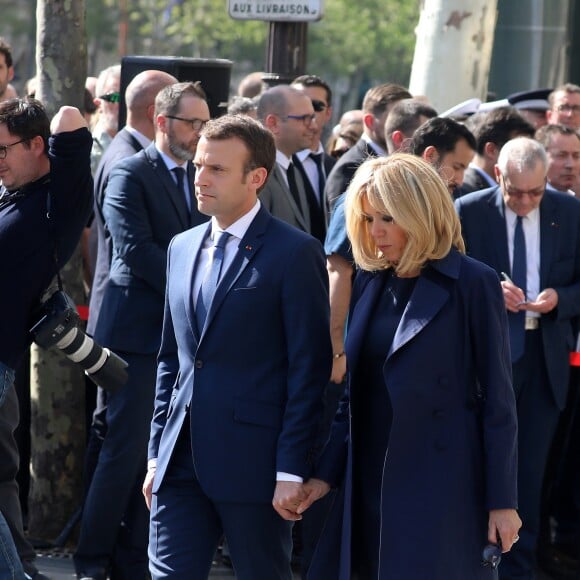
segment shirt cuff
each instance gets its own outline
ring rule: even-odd
[[[291,474],[284,472],[277,472],[276,479],[277,481],[281,481],[292,482],[300,483],[304,482],[302,477]]]
[[[156,468],[157,459],[155,458],[148,460],[147,465],[147,470],[149,470],[153,468]]]

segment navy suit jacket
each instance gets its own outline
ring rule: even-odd
[[[489,571],[481,567],[481,552],[487,541],[488,509],[517,508],[517,434],[515,402],[511,384],[506,315],[498,277],[490,268],[453,250],[448,256],[423,267],[397,329],[382,368],[392,410],[392,420],[384,463],[380,504],[375,507],[382,514],[380,558],[381,578],[420,580],[479,579],[490,578]],[[341,486],[308,576],[309,580],[348,580],[350,576],[353,467],[358,459],[353,454],[351,423],[362,423],[366,419],[353,413],[351,403],[366,385],[357,380],[362,348],[380,296],[385,290],[386,272],[359,272],[354,285],[345,347],[348,364],[348,389],[332,428],[330,440],[317,467],[315,476]]]
[[[369,158],[378,156],[376,152],[364,139],[359,139],[355,145],[351,148],[337,161],[332,170],[328,175],[325,187],[325,195],[332,211],[339,196],[346,191],[356,171],[361,164]]]
[[[540,289],[553,288],[558,292],[558,307],[551,312],[541,317],[541,330],[546,364],[552,392],[561,410],[565,405],[569,380],[569,352],[574,350],[573,318],[580,314],[580,201],[570,195],[546,191],[539,206],[540,216]],[[468,254],[494,268],[498,273],[511,271],[509,259],[506,225],[504,211],[505,207],[500,186],[462,196],[455,203],[462,225],[462,231]]]
[[[102,210],[104,197],[111,169],[120,160],[129,157],[142,150],[141,143],[124,127],[114,138],[104,153],[96,172],[94,184],[94,209],[90,235],[91,245],[96,245],[96,255],[94,261],[93,277],[89,305],[89,318],[87,324],[87,333],[93,335],[109,275],[112,249],[110,235],[106,226]]]
[[[163,315],[167,248],[171,239],[177,234],[197,224],[207,221],[208,217],[199,213],[195,203],[191,216],[185,200],[153,143],[147,149],[117,163],[111,171],[103,204],[103,212],[112,240],[112,259],[109,277],[95,331],[95,339],[104,346],[117,350],[145,354],[157,352],[160,344]],[[188,172],[191,185],[193,178],[193,167],[190,163]]]
[[[332,356],[329,332],[328,282],[323,251],[318,241],[273,217],[262,207],[241,242],[233,262],[220,281],[201,336],[197,331],[192,287],[197,259],[211,226],[201,226],[179,235],[171,243],[168,254],[168,278],[162,344],[159,357],[155,406],[149,446],[149,459],[158,459],[153,492],[161,486],[182,425],[189,415],[195,472],[203,491],[214,501],[272,502],[277,470],[308,478],[310,472],[318,422],[321,416],[323,391],[330,375]]]

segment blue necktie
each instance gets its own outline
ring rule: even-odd
[[[201,285],[197,299],[195,312],[198,329],[200,333],[202,332],[220,277],[225,251],[225,246],[231,234],[227,232],[217,232],[210,263],[208,265],[206,273]]]
[[[180,192],[184,199],[188,208],[189,212],[191,212],[191,200],[185,188],[185,177],[186,171],[181,167],[174,167],[172,170],[176,178],[178,190]]]
[[[517,216],[516,224],[514,234],[513,258],[512,271],[512,279],[515,285],[519,287],[526,296],[527,279],[526,241],[523,226],[523,216]],[[512,357],[512,361],[515,362],[523,355],[525,347],[525,311],[511,314],[510,319],[510,333]]]

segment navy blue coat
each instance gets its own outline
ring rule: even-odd
[[[111,171],[103,204],[103,213],[112,241],[112,258],[109,276],[95,330],[95,341],[114,350],[145,354],[155,354],[160,346],[165,288],[166,256],[169,243],[175,235],[191,227],[208,220],[207,216],[200,214],[195,206],[190,216],[185,200],[153,143],[144,150],[117,163]]]
[[[516,474],[517,470],[516,413],[512,385],[505,309],[497,275],[491,269],[453,250],[446,258],[430,263],[419,276],[382,369],[393,410],[392,423],[382,479],[381,521],[380,580],[470,580],[494,578],[494,572],[481,566],[481,551],[487,542],[488,510],[517,507]],[[352,453],[350,423],[364,418],[350,417],[349,392],[366,386],[350,381],[356,375],[360,346],[384,283],[385,272],[363,273],[356,278],[346,345],[350,390],[342,402],[328,442],[317,469],[317,477],[341,486],[308,577],[312,580],[347,580],[350,576]]]

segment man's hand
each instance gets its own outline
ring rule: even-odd
[[[148,469],[142,488],[142,492],[145,498],[146,505],[149,510],[151,509],[152,489],[155,473],[157,468],[153,466]]]
[[[496,544],[500,539],[503,553],[508,552],[512,547],[515,542],[519,540],[518,532],[521,527],[522,523],[515,509],[501,509],[499,510],[492,510],[489,512],[488,535],[488,542]]]
[[[511,312],[516,313],[523,309],[523,310],[527,309],[525,305],[526,297],[521,289],[511,282],[507,281],[502,281],[501,284],[503,292],[504,302],[507,310]]]
[[[50,129],[52,134],[67,132],[71,132],[83,127],[87,128],[87,124],[83,116],[77,108],[68,106],[62,106],[52,119]]]
[[[303,483],[284,481],[278,481],[276,485],[274,496],[272,503],[273,507],[284,520],[295,521],[302,519],[301,515],[297,513],[297,509],[306,496]]]
[[[330,485],[324,481],[316,478],[312,478],[304,484],[304,489],[306,493],[306,497],[300,504],[297,509],[297,513],[300,514],[304,513],[313,503],[326,495],[330,490]]]
[[[535,301],[527,303],[520,308],[523,309],[543,314],[551,312],[558,305],[558,294],[556,290],[552,288],[547,288],[539,294]]]

